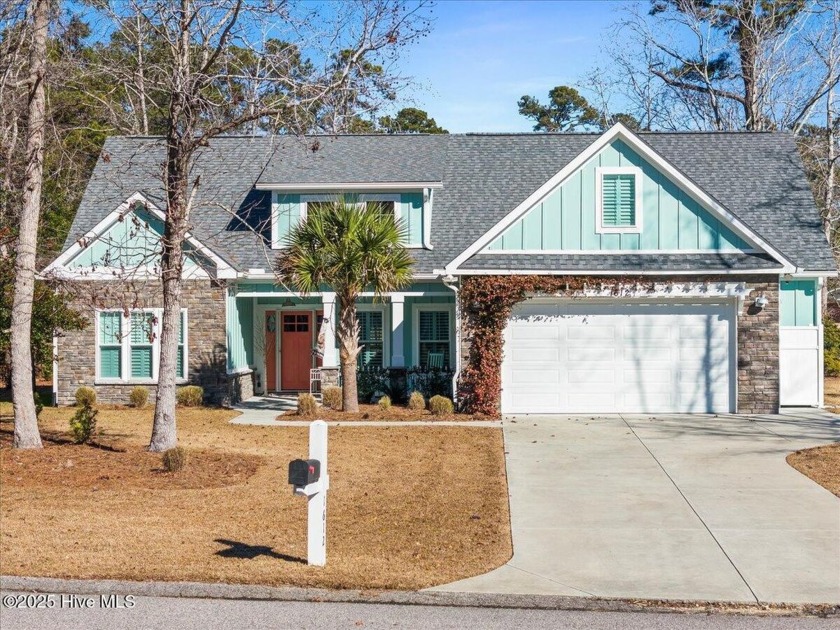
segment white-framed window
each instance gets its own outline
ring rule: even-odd
[[[96,310],[96,382],[126,382],[157,383],[160,351],[160,332],[163,309],[132,309],[127,313],[122,310],[112,309]],[[181,309],[178,328],[177,379],[182,382],[188,379],[188,320],[187,309]]]
[[[597,167],[596,172],[596,193],[595,197],[596,213],[596,233],[637,233],[641,231],[642,221],[642,170],[637,167]]]
[[[401,194],[360,194],[352,197],[348,195],[346,199],[354,198],[358,205],[365,204],[376,204],[385,211],[390,211],[397,220],[401,215]],[[318,194],[300,195],[300,216],[301,220],[305,220],[309,213],[310,209],[319,205],[334,202],[341,197],[334,195]]]
[[[359,341],[362,348],[357,358],[358,366],[362,368],[374,368],[387,367],[389,363],[389,329],[384,305],[372,304],[360,304],[356,306],[360,332]]]
[[[454,305],[438,304],[414,305],[414,338],[415,364],[421,367],[433,367],[452,368],[454,359]]]

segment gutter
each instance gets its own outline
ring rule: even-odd
[[[461,320],[461,313],[459,295],[459,278],[449,274],[441,278],[443,284],[454,292],[455,296],[455,340],[456,344],[455,349],[455,368],[452,380],[452,385],[453,401],[457,407],[458,397],[458,389],[457,385],[461,369],[461,337],[462,333]]]

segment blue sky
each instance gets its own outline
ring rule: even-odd
[[[420,43],[406,52],[400,64],[403,74],[413,77],[420,87],[403,95],[415,105],[425,110],[442,126],[452,132],[530,131],[533,123],[518,114],[516,102],[525,93],[546,100],[548,91],[556,85],[573,83],[591,68],[599,54],[605,31],[614,20],[623,3],[602,1],[528,2],[489,2],[444,0],[434,8],[435,22],[432,33]]]

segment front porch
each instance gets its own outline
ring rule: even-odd
[[[310,391],[310,370],[320,367],[323,385],[338,384],[339,361],[335,335],[336,296],[334,292],[324,291],[304,296],[267,282],[236,283],[228,287],[226,303],[227,341],[227,370],[229,375],[251,380],[252,387],[241,388],[241,400],[248,400],[252,395],[269,396]],[[414,283],[405,291],[386,295],[379,300],[369,293],[363,294],[358,303],[361,350],[358,363],[360,370],[369,374],[413,368],[438,368],[453,372],[457,369],[456,312],[455,293],[441,282]],[[281,399],[265,398],[266,405]]]

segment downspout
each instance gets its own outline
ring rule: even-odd
[[[450,274],[443,277],[442,281],[445,286],[453,291],[455,295],[455,367],[452,379],[452,385],[453,401],[457,408],[458,396],[458,389],[457,385],[461,369],[461,313],[459,295],[459,287],[457,286],[459,279]]]
[[[53,353],[52,386],[52,406],[57,406],[58,388],[58,368],[59,364],[58,357],[58,336],[54,334],[53,337]]]

